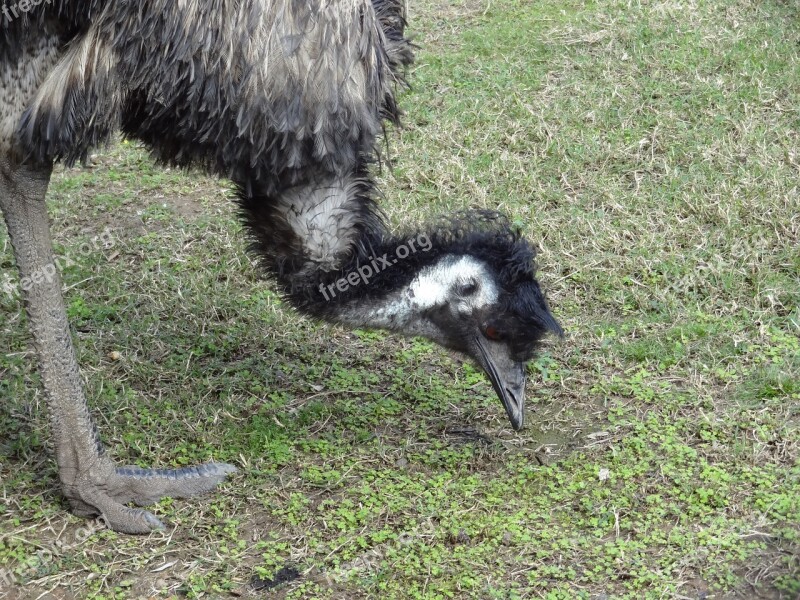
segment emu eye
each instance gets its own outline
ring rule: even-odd
[[[491,325],[489,325],[484,328],[483,332],[486,337],[491,340],[496,341],[500,341],[502,337],[495,327]]]
[[[458,293],[461,296],[469,296],[473,294],[477,291],[477,284],[473,279],[459,286]]]

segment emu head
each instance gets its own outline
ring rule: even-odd
[[[480,213],[477,220],[473,213],[468,229],[456,228],[434,238],[433,245],[443,252],[410,286],[409,293],[419,308],[418,316],[420,328],[426,336],[447,347],[470,357],[485,371],[501,401],[515,430],[521,429],[524,424],[526,365],[533,357],[548,333],[563,336],[562,328],[551,314],[535,275],[534,249],[504,218],[493,213]]]

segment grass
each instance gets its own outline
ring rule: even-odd
[[[800,171],[800,8],[793,1],[518,1],[425,0],[412,6],[411,22],[421,51],[405,98],[405,129],[389,134],[393,170],[380,173],[391,223],[403,228],[464,206],[501,207],[540,245],[541,281],[568,334],[531,365],[529,428],[513,434],[488,383],[475,369],[425,342],[313,324],[289,311],[253,268],[224,183],[153,166],[142,149],[125,142],[99,154],[95,166],[58,172],[50,192],[53,229],[68,291],[66,296],[91,405],[105,440],[121,462],[168,466],[220,458],[242,468],[218,493],[196,501],[162,501],[153,510],[176,528],[135,539],[94,528],[68,514],[58,492],[44,405],[18,298],[0,292],[0,558],[17,583],[0,581],[0,596],[122,598],[174,597],[575,599],[800,598],[800,234],[798,178]],[[0,283],[16,275],[4,230],[0,234]]]

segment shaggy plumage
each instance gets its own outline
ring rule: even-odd
[[[547,332],[561,333],[535,279],[534,250],[501,215],[484,211],[451,216],[419,232],[392,236],[380,216],[371,172],[384,122],[399,120],[395,92],[412,57],[401,0],[150,0],[144,4],[127,0],[52,0],[0,25],[0,206],[9,229],[21,278],[41,272],[54,262],[43,198],[54,161],[79,162],[117,130],[144,141],[163,163],[201,168],[235,181],[240,211],[262,263],[292,307],[316,318],[351,326],[384,328],[406,335],[422,335],[471,357],[486,371],[515,428],[523,426],[525,366]],[[102,449],[87,408],[57,276],[22,291],[52,419],[62,489],[77,514],[102,514],[111,528],[134,534],[162,526],[150,512],[124,506],[128,501],[143,505],[165,495],[184,497],[209,491],[234,468],[216,463],[173,471],[117,467]]]
[[[308,175],[309,164],[341,175],[348,173],[375,143],[383,118],[397,119],[394,88],[411,56],[409,44],[402,36],[403,19],[399,3],[383,1],[373,5],[361,0],[291,0],[287,2],[229,2],[152,0],[144,11],[137,2],[110,2],[75,40],[39,89],[21,121],[20,134],[30,159],[44,164],[59,159],[70,164],[86,158],[88,151],[118,129],[147,142],[160,160],[184,166],[199,166],[239,182],[261,181],[264,186],[293,185]]]

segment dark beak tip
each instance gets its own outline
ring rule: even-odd
[[[513,406],[509,403],[507,398],[504,398],[504,402],[506,409],[507,415],[514,431],[519,431],[524,428],[525,422],[524,403],[520,401],[518,396],[512,394],[508,394],[515,400]]]
[[[515,385],[507,385],[499,394],[510,422],[514,431],[519,431],[524,428],[525,420],[525,374],[524,367],[521,373],[521,380],[517,381]]]
[[[524,413],[526,369],[525,363],[517,362],[501,354],[497,357],[492,356],[492,352],[478,339],[475,347],[474,358],[487,374],[495,391],[503,405],[513,429],[519,431],[524,428],[525,417]]]

